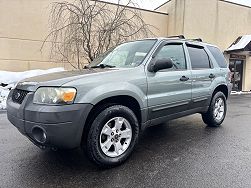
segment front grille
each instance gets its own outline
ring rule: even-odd
[[[14,89],[12,94],[12,98],[13,102],[17,103],[22,104],[23,101],[26,96],[29,92],[29,91],[22,90],[18,89]]]

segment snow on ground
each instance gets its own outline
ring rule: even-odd
[[[231,95],[238,95],[247,94],[251,94],[251,91],[231,91]]]
[[[19,81],[24,79],[27,78],[40,75],[56,72],[64,71],[64,68],[58,67],[60,68],[54,68],[46,70],[39,70],[41,69],[27,71],[21,72],[14,72],[4,71],[0,71],[0,110],[2,109],[6,109],[6,100],[10,90],[15,87],[15,86]]]

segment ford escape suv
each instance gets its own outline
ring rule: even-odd
[[[188,40],[181,37],[171,37],[140,40],[124,43],[105,53],[95,60],[82,71],[67,71],[38,76],[21,81],[17,85],[10,93],[7,100],[7,115],[10,122],[24,135],[41,148],[57,148],[70,149],[78,147],[84,148],[90,159],[97,164],[104,167],[110,167],[120,164],[126,160],[132,152],[138,139],[140,132],[150,125],[156,125],[177,118],[196,113],[200,113],[205,124],[214,127],[221,125],[226,115],[227,107],[226,101],[231,89],[229,70],[224,56],[216,46],[196,40]]]

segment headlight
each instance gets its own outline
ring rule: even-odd
[[[34,103],[43,104],[69,104],[73,103],[76,95],[76,90],[75,88],[71,88],[49,87],[41,87],[39,88],[38,88],[34,95],[33,101]]]

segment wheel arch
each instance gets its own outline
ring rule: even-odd
[[[213,96],[218,92],[220,91],[221,92],[225,95],[226,99],[229,97],[229,93],[228,88],[226,85],[222,84],[220,85],[218,85],[214,90],[212,96]]]
[[[94,120],[95,116],[101,112],[101,111],[110,106],[115,105],[123,105],[127,107],[133,111],[137,118],[140,126],[143,120],[142,117],[140,102],[139,104],[138,100],[133,97],[129,95],[118,95],[116,96],[111,96],[103,99],[97,102],[93,107],[89,113],[86,120],[82,135],[82,143],[85,143],[91,124]]]

